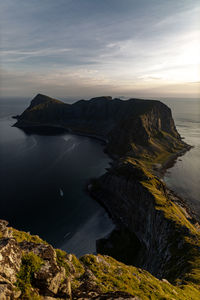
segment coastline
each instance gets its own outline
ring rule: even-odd
[[[170,188],[168,187],[166,182],[163,179],[165,172],[175,164],[178,158],[178,157],[182,156],[188,151],[194,147],[190,145],[186,145],[186,147],[178,152],[173,154],[169,157],[167,159],[160,167],[160,168],[155,170],[151,169],[152,173],[158,177],[160,181],[164,183],[165,187],[165,191],[166,195],[171,201],[177,205],[189,221],[196,229],[199,233],[200,231],[200,221],[197,215],[195,214],[194,209],[191,202],[189,203],[179,195]],[[96,197],[95,193],[92,192],[92,181],[90,181],[90,182],[87,186],[87,190],[91,197],[95,199],[95,201],[98,201],[103,208],[104,208],[108,215],[112,220],[115,225],[115,227],[112,232],[103,238],[99,240],[97,240],[97,244],[98,243],[105,239],[105,240],[109,240],[109,239],[114,231],[119,230],[119,232],[122,228],[126,228],[127,224],[124,223],[122,217],[118,218],[117,219],[114,212],[113,214],[113,209],[103,201],[102,202],[100,198]],[[117,161],[118,160],[114,158],[108,153],[109,157],[113,159],[112,165],[114,166]],[[98,177],[97,180],[99,179]]]
[[[166,172],[169,168],[173,167],[176,162],[177,159],[182,156],[187,152],[191,150],[191,149],[195,147],[187,144],[186,145],[186,146],[178,152],[174,153],[167,158],[165,162],[164,162],[158,166],[158,164],[154,164],[153,168],[152,169],[153,173],[158,176],[158,177],[162,179],[164,176]]]
[[[75,135],[87,137],[95,139],[100,141],[107,145],[108,141],[108,140],[102,136],[94,134],[86,133],[78,131],[76,131],[70,128],[60,125],[44,124],[39,124],[41,125],[35,124],[25,124],[22,126],[16,126],[16,123],[12,125],[12,127],[16,127],[26,132],[32,132],[39,133],[39,132],[41,128],[48,131],[48,130],[50,131],[53,129],[64,131],[67,133],[70,133]]]
[[[38,125],[38,124],[32,125],[34,124],[25,124],[22,126],[15,126],[15,124],[11,126],[13,126],[25,131],[38,133],[41,128],[49,130],[56,129],[75,135],[82,136],[97,140],[102,143],[105,147],[108,143],[108,140],[101,136],[78,131],[71,129],[61,125],[43,124]],[[177,159],[182,156],[188,151],[194,147],[186,144],[184,148],[177,152],[169,156],[166,161],[161,164],[154,164],[152,168],[152,173],[158,177],[163,181],[163,178],[166,172],[169,168],[173,167]],[[167,186],[168,185],[164,182],[166,186],[168,195],[170,195],[170,197],[181,209],[185,210],[186,213],[192,221],[192,223],[199,223],[200,221],[193,210],[192,204],[180,197],[180,196]],[[119,225],[113,217],[112,212],[104,204],[104,203],[95,198],[90,192],[89,185],[90,187],[91,182],[86,184],[86,189],[92,198],[99,202],[105,210],[114,223],[117,228]],[[103,148],[104,152],[112,159],[111,165],[115,165],[117,161],[116,157],[110,153],[106,152],[106,147]]]
[[[178,152],[171,155],[160,167],[155,167],[155,165],[152,169],[154,175],[158,176],[160,180],[162,180],[165,184],[167,189],[167,193],[170,197],[170,199],[180,207],[188,215],[188,219],[191,219],[192,224],[198,223],[197,227],[198,227],[200,232],[200,218],[195,212],[195,208],[194,208],[190,199],[187,200],[181,197],[178,193],[173,190],[173,188],[169,188],[167,184],[163,179],[167,170],[173,167],[176,163],[178,158],[185,155],[190,150],[196,146],[187,145],[186,147]]]

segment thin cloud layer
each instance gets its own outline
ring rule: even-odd
[[[199,1],[190,1],[184,0],[178,1],[140,0],[128,0],[124,1],[116,0],[103,1],[91,0],[74,0],[42,1],[8,0],[0,3],[1,13],[1,46],[0,50],[1,80],[1,96],[30,96],[34,93],[41,92],[60,97],[88,97],[100,94],[150,96],[177,96],[198,97],[199,93],[200,39],[199,19],[200,7]]]

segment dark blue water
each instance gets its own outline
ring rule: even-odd
[[[70,252],[80,255],[87,253],[93,253],[96,249],[96,239],[103,237],[113,229],[113,225],[104,210],[98,203],[88,196],[85,190],[86,184],[89,178],[99,176],[105,172],[110,160],[103,152],[103,145],[99,142],[86,137],[82,137],[69,134],[64,134],[48,136],[44,136],[35,134],[27,135],[21,130],[12,126],[15,121],[11,116],[22,112],[27,106],[30,101],[21,99],[0,100],[0,193],[1,205],[0,218],[8,220],[13,227],[39,235],[56,247],[60,247]]]
[[[195,147],[188,152],[183,156],[177,159],[175,165],[166,172],[164,179],[168,186],[178,194],[192,207],[194,211],[197,215],[200,221],[200,99],[170,99],[166,100],[163,100],[172,110],[177,129],[181,136],[185,138],[185,142]]]

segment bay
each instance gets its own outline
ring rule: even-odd
[[[36,234],[55,246],[80,256],[86,253],[95,253],[96,249],[96,240],[103,237],[109,233],[114,227],[112,222],[103,208],[93,199],[86,192],[86,185],[90,178],[99,176],[105,172],[105,168],[109,166],[110,159],[103,151],[103,145],[99,142],[90,138],[65,133],[53,135],[26,134],[21,130],[12,126],[15,121],[12,117],[12,115],[20,114],[28,105],[28,101],[24,99],[0,99],[0,191],[1,207],[0,218],[8,220],[11,226],[26,231]]]

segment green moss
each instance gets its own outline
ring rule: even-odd
[[[12,229],[13,233],[13,237],[15,238],[18,243],[25,241],[32,242],[38,244],[49,244],[46,241],[42,240],[39,236],[35,235],[32,235],[26,232],[17,230],[13,228]]]
[[[72,263],[75,269],[75,271],[76,277],[80,278],[79,277],[85,272],[84,266],[81,264],[80,259],[79,261],[75,255],[72,255]]]
[[[22,299],[31,299],[29,300],[36,299],[40,299],[39,295],[33,292],[32,287],[34,280],[34,274],[38,272],[43,264],[44,263],[42,259],[38,256],[32,252],[23,255],[22,260],[21,267],[19,272],[17,275],[17,280],[15,284],[21,291],[22,293]]]
[[[60,249],[56,249],[56,257],[57,263],[60,267],[64,267],[64,268],[66,272],[66,276],[70,275],[70,268],[67,262],[67,253],[64,251]]]
[[[86,255],[80,260],[92,271],[96,278],[96,283],[103,292],[116,291],[118,290],[130,293],[143,299],[178,299],[176,300],[191,299],[196,300],[200,298],[200,293],[195,285],[189,285],[185,286],[181,285],[180,287],[172,285],[168,282],[163,281],[156,278],[146,271],[132,266],[128,266],[115,260],[111,257],[98,255],[99,256],[90,255]]]

